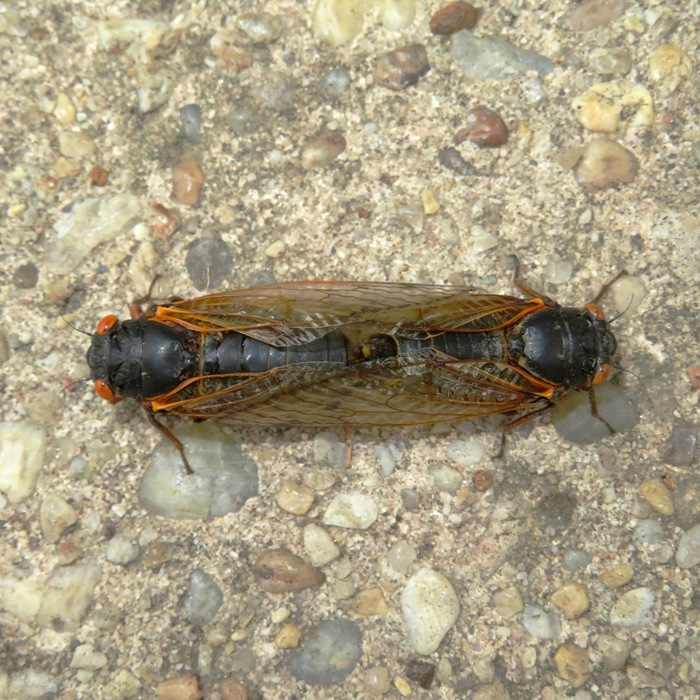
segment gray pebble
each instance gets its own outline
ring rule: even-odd
[[[298,679],[314,685],[328,686],[341,682],[351,673],[359,661],[362,649],[362,639],[359,627],[348,620],[326,620],[321,622],[306,635],[302,642],[301,648],[289,657],[288,666],[291,673]]]
[[[191,574],[188,592],[185,601],[185,608],[189,622],[198,627],[202,627],[213,620],[223,601],[223,593],[212,577],[202,569],[197,569]]]
[[[184,137],[187,142],[193,145],[199,144],[201,140],[200,127],[201,129],[201,107],[196,104],[188,104],[181,108],[180,113],[182,124]]]

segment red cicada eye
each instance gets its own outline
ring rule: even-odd
[[[610,364],[602,364],[598,369],[592,381],[593,385],[598,385],[602,384],[607,381],[610,375],[611,369]]]
[[[108,401],[113,401],[115,397],[112,390],[104,380],[96,380],[94,384],[96,392],[100,397]]]
[[[589,304],[584,307],[596,320],[602,321],[606,319],[605,314],[601,307],[596,304]]]
[[[118,322],[118,318],[114,315],[108,315],[103,318],[99,321],[97,325],[96,332],[100,335],[106,335]]]

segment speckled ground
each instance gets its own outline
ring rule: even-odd
[[[675,557],[681,534],[700,521],[700,478],[696,451],[698,390],[686,373],[699,363],[700,125],[698,120],[700,11],[695,0],[636,2],[610,24],[581,34],[563,25],[567,2],[502,2],[487,6],[476,29],[549,57],[557,66],[551,75],[494,82],[467,79],[451,64],[448,39],[430,35],[427,22],[438,3],[419,3],[415,21],[400,31],[387,31],[371,14],[354,42],[336,49],[313,38],[310,3],[270,1],[264,10],[279,19],[280,34],[255,44],[238,31],[220,32],[241,11],[259,11],[259,3],[59,2],[16,2],[0,7],[0,75],[4,87],[0,137],[2,421],[31,421],[49,434],[36,489],[18,504],[0,500],[0,696],[40,697],[20,682],[35,675],[47,698],[153,698],[161,681],[196,675],[206,697],[243,697],[220,680],[239,678],[252,698],[365,698],[390,679],[382,697],[491,698],[697,698],[700,681],[700,566],[678,567]],[[284,512],[274,499],[284,480],[315,472],[313,433],[293,430],[241,431],[240,446],[259,465],[260,491],[237,513],[209,521],[176,521],[152,515],[138,504],[138,484],[159,437],[136,406],[103,404],[88,385],[69,386],[85,375],[86,340],[61,320],[88,330],[106,313],[126,314],[126,306],[158,273],[158,293],[194,296],[196,272],[186,265],[189,244],[206,236],[220,239],[232,257],[223,287],[243,287],[263,280],[352,279],[472,284],[511,294],[509,252],[520,256],[531,284],[567,304],[580,305],[621,268],[640,281],[647,293],[614,323],[624,372],[616,379],[643,411],[636,428],[584,448],[562,441],[546,420],[512,439],[504,460],[491,459],[498,446],[497,422],[355,435],[352,469],[336,472],[304,517]],[[638,157],[640,170],[632,184],[590,195],[577,184],[571,169],[582,146],[595,136],[580,126],[571,100],[605,78],[589,67],[593,48],[627,48],[632,69],[614,80],[645,85],[654,99],[653,125],[634,129],[624,120],[613,137]],[[333,494],[354,489],[372,495],[380,514],[369,530],[330,529],[341,551],[323,586],[286,594],[265,593],[250,566],[260,552],[284,545],[303,556],[302,527],[320,520]],[[418,657],[408,644],[398,599],[409,575],[424,565],[449,578],[461,603],[461,614],[435,654],[423,658],[438,670],[429,691],[410,679],[410,662]],[[361,660],[344,682],[329,688],[306,685],[292,676],[277,635],[285,622],[307,634],[318,620],[351,619],[363,634]],[[58,218],[83,198],[124,192],[139,197],[142,224],[83,254],[60,278],[51,267]],[[18,600],[11,581],[24,580],[40,596],[55,568],[65,563],[98,565],[100,574],[90,606],[74,630],[37,617]],[[476,174],[462,176],[438,163],[438,150],[452,145],[468,108],[483,104],[501,113],[512,135],[503,148],[458,147]],[[431,69],[415,86],[394,92],[372,84],[374,62],[392,48],[413,43],[425,44]],[[203,631],[189,624],[183,600],[195,569],[208,571],[223,593],[223,606]],[[521,612],[506,618],[493,595],[515,587],[525,603],[561,615],[561,633],[555,639],[538,639],[525,629]],[[107,47],[97,34],[100,19],[140,17],[170,23],[156,47],[137,40]],[[172,202],[171,167],[185,156],[198,158],[207,180],[196,207]],[[641,626],[613,626],[610,613],[623,592],[642,588],[653,592],[652,621]],[[649,57],[664,43],[685,50],[693,70],[674,86],[649,74]],[[348,147],[326,167],[305,170],[300,162],[306,144],[325,130],[342,131]],[[58,495],[78,514],[76,523],[49,543],[39,520],[40,505]],[[559,610],[552,595],[568,581],[581,583],[591,601],[588,611],[574,618]],[[192,102],[202,109],[201,143],[183,140],[179,109]],[[356,593],[379,586],[389,611],[373,617],[357,615]],[[390,569],[386,553],[399,541],[409,542],[418,557],[405,574]],[[583,648],[584,685],[555,665],[555,654]],[[318,80],[338,66],[347,68],[351,84],[341,95],[324,92]],[[125,567],[106,558],[115,536],[138,545],[138,556]],[[482,444],[486,456],[465,468],[449,448],[466,439]],[[453,493],[437,489],[431,471],[446,465],[463,473],[464,481]],[[374,448],[398,443],[396,469],[384,477]],[[76,647],[87,642],[100,654],[92,669],[72,662]],[[153,204],[178,210],[182,227],[167,232]],[[631,580],[619,589],[602,576],[624,563],[632,566]],[[673,513],[647,487],[651,478],[672,489]],[[493,487],[480,493],[471,482],[475,470],[495,470]],[[110,173],[103,188],[90,181],[94,164]],[[58,135],[80,130],[90,141],[64,144]],[[418,508],[407,510],[404,489],[419,493]]]

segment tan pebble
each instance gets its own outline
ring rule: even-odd
[[[566,582],[553,593],[551,599],[554,604],[558,607],[570,618],[575,618],[579,617],[587,611],[589,607],[589,598],[585,586],[577,582]]]
[[[405,679],[400,676],[395,676],[393,680],[394,685],[397,690],[403,697],[407,697],[411,695],[412,691],[410,685]]]
[[[623,564],[607,570],[603,573],[602,578],[604,585],[611,589],[615,589],[626,585],[632,578],[634,574],[634,570],[631,564],[627,563],[623,563]]]
[[[57,542],[65,530],[77,522],[78,516],[74,508],[62,496],[55,494],[48,494],[42,501],[40,509],[40,523],[43,535],[46,540],[51,543]]]
[[[247,688],[241,681],[234,677],[228,677],[223,679],[222,679],[216,684],[220,699],[221,700],[249,700],[249,694]]]
[[[205,178],[202,168],[196,160],[189,158],[181,161],[174,166],[172,171],[173,193],[173,197],[178,203],[189,206],[195,206],[199,201]]]
[[[374,79],[377,84],[392,90],[398,91],[416,84],[420,78],[430,70],[430,66],[424,46],[417,44],[396,48],[378,59],[374,72]]]
[[[301,630],[295,624],[288,623],[284,624],[276,636],[274,642],[275,646],[279,649],[286,649],[298,647],[301,636]]]
[[[347,143],[343,134],[338,131],[331,131],[320,135],[307,144],[302,153],[302,166],[308,170],[326,166],[335,160],[346,148]]]
[[[430,215],[435,213],[440,209],[440,204],[432,189],[424,189],[421,193],[421,200],[424,213]]]
[[[572,29],[579,31],[587,31],[604,26],[621,16],[624,12],[625,8],[625,0],[585,0],[579,4],[565,16],[565,23]]]
[[[92,139],[86,135],[79,132],[71,131],[67,131],[59,133],[59,150],[62,155],[68,158],[81,159],[89,156],[94,153],[96,146]]]
[[[627,666],[626,673],[632,687],[637,688],[661,688],[667,685],[667,680],[662,676],[640,666]]]
[[[354,610],[356,614],[363,616],[387,616],[389,609],[384,598],[382,589],[378,587],[365,589],[357,593],[354,603]]]
[[[652,478],[644,481],[640,486],[640,493],[653,509],[664,515],[672,515],[674,511],[673,495],[666,485],[658,478]]]
[[[620,118],[622,110],[621,97],[621,91],[614,83],[601,83],[591,87],[589,90],[573,99],[572,108],[576,111],[578,119],[582,126],[589,131],[602,132],[614,132],[620,124]]]
[[[470,28],[476,24],[479,16],[479,10],[469,3],[461,0],[457,0],[446,5],[437,10],[432,16],[429,23],[429,28],[432,33],[438,35],[450,35],[455,33],[464,29]]]
[[[325,575],[286,548],[269,550],[258,557],[253,567],[255,573],[260,581],[260,585],[267,593],[283,593],[318,586],[325,582]]]
[[[612,635],[606,634],[601,634],[596,641],[596,649],[602,661],[603,666],[608,670],[618,671],[625,667],[629,654],[629,648],[626,642]]]
[[[690,77],[692,70],[692,61],[686,52],[672,45],[663,45],[654,50],[649,59],[649,73],[652,80],[656,81],[660,81],[668,79],[674,79],[677,85],[680,80]]]
[[[559,648],[554,656],[554,661],[557,673],[560,677],[566,681],[574,688],[582,687],[589,679],[592,675],[593,669],[588,650],[572,644],[567,644]]]
[[[58,157],[51,168],[54,176],[59,179],[74,177],[78,175],[81,170],[81,166],[77,161],[63,157]]]
[[[302,515],[308,512],[312,505],[315,497],[313,491],[302,484],[298,484],[290,480],[286,480],[282,486],[276,497],[277,504],[284,510],[295,515]]]
[[[203,691],[200,687],[197,677],[193,675],[186,675],[180,677],[168,679],[158,684],[156,691],[159,700],[198,700],[204,697]]]
[[[53,113],[57,120],[64,126],[68,126],[75,121],[76,113],[76,109],[68,96],[64,93],[60,93],[57,98],[56,104],[54,108]]]
[[[501,616],[506,618],[510,618],[521,612],[524,607],[522,598],[518,589],[514,587],[509,587],[494,593],[493,598],[494,607]]]
[[[617,187],[633,182],[639,170],[639,162],[634,154],[616,142],[603,138],[595,138],[585,148],[582,157],[575,167],[574,173],[577,181],[583,189],[590,193]]]
[[[284,241],[279,240],[274,242],[267,247],[264,252],[266,256],[272,259],[276,259],[282,256],[286,250],[286,246]]]

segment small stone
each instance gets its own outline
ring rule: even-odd
[[[567,570],[572,572],[583,569],[591,562],[591,556],[586,552],[579,549],[567,549],[564,554],[562,563]]]
[[[661,96],[666,97],[675,91],[682,80],[688,79],[692,73],[692,60],[686,52],[672,45],[663,45],[654,50],[649,59],[649,74],[652,80],[661,83]]]
[[[631,564],[627,563],[625,563],[607,570],[602,574],[602,580],[605,586],[612,589],[620,588],[628,583],[633,578],[634,570]]]
[[[679,567],[683,569],[689,569],[700,564],[700,522],[686,531],[681,535],[676,553],[676,562]]]
[[[250,696],[247,688],[245,684],[237,678],[233,676],[229,676],[219,680],[215,685],[218,691],[219,695],[212,693],[210,697],[220,700],[249,700]]]
[[[480,493],[484,493],[492,488],[494,481],[494,470],[477,470],[472,476],[472,483],[476,491]]]
[[[489,232],[481,224],[476,224],[471,227],[470,234],[472,245],[472,253],[479,254],[485,252],[494,248],[498,247],[499,243],[497,236]]]
[[[105,556],[109,562],[125,566],[136,560],[139,554],[139,548],[137,544],[126,537],[122,535],[117,535],[108,542]]]
[[[261,45],[267,45],[277,40],[281,35],[283,28],[283,22],[280,17],[264,12],[246,12],[237,16],[235,21],[238,28],[242,30],[253,43]]]
[[[69,131],[59,133],[59,150],[62,155],[68,158],[79,160],[91,156],[94,152],[96,147],[91,138],[79,132]]]
[[[338,131],[331,131],[322,134],[315,138],[306,145],[302,152],[302,167],[307,170],[310,170],[326,166],[333,162],[346,148],[347,143],[343,134]]]
[[[411,686],[405,679],[400,676],[395,676],[393,680],[394,686],[399,693],[403,697],[409,697],[412,693]]]
[[[172,171],[173,197],[178,203],[188,206],[195,206],[199,201],[204,183],[205,179],[204,173],[197,160],[188,158],[181,161],[174,166]]]
[[[659,544],[664,540],[665,534],[663,526],[657,520],[648,518],[639,520],[634,526],[635,534],[639,542],[645,545],[654,545]]]
[[[182,124],[183,134],[186,142],[195,145],[201,143],[201,107],[197,104],[187,104],[180,109],[180,117]]]
[[[78,516],[74,508],[63,497],[56,494],[48,494],[42,501],[40,509],[40,523],[43,535],[47,542],[54,543],[58,541],[65,530],[77,522]]]
[[[354,529],[367,529],[375,522],[378,516],[378,510],[374,501],[369,497],[357,491],[336,495],[328,506],[323,518],[323,524]]]
[[[199,684],[198,678],[193,674],[190,674],[168,679],[159,683],[156,687],[156,692],[158,700],[200,700],[204,698],[204,694]]]
[[[445,147],[438,150],[438,161],[440,165],[460,175],[474,175],[476,171],[475,167],[464,159],[457,149],[453,147]]]
[[[597,48],[592,50],[589,55],[590,67],[595,71],[601,74],[608,75],[623,75],[629,73],[632,68],[633,60],[630,52],[627,48],[621,47],[615,47],[613,48]]]
[[[577,31],[589,31],[606,25],[618,18],[624,13],[625,7],[625,0],[585,0],[567,14],[564,21],[567,26]]]
[[[599,654],[602,658],[603,665],[607,670],[614,671],[621,670],[626,664],[629,653],[629,647],[625,641],[612,635],[601,634],[596,641],[596,647]]]
[[[674,513],[674,506],[672,493],[660,478],[652,478],[644,481],[639,488],[641,496],[647,501],[652,508],[663,515],[669,516]]]
[[[338,468],[342,468],[345,462],[346,454],[346,443],[339,439],[338,433],[331,431],[320,431],[313,437],[313,456],[315,462],[325,467]]]
[[[233,263],[231,250],[227,243],[215,232],[205,232],[202,237],[193,241],[188,245],[186,254],[185,265],[191,281],[198,290],[202,291],[217,288],[229,277]]]
[[[429,28],[432,33],[438,35],[451,35],[462,30],[473,27],[477,22],[479,15],[479,10],[469,3],[461,0],[454,1],[456,2],[451,2],[437,10],[431,17],[429,24]]]
[[[346,620],[325,620],[309,631],[303,639],[301,649],[292,653],[288,659],[288,667],[293,676],[308,683],[325,687],[341,682],[353,671],[360,659],[362,648],[362,639],[360,630],[356,624]]]
[[[498,147],[506,143],[508,139],[508,130],[503,120],[498,113],[485,107],[481,106],[469,110],[466,115],[464,127],[458,131],[455,137],[455,142],[459,144],[467,140],[482,148],[489,147]]]
[[[624,275],[615,281],[610,290],[613,308],[619,314],[630,314],[634,313],[646,297],[648,293],[646,286],[640,278],[630,275]]]
[[[448,493],[455,495],[461,486],[464,479],[463,475],[457,470],[447,466],[443,465],[436,467],[430,467],[429,473],[433,479],[435,490]]]
[[[289,649],[298,647],[302,634],[301,629],[292,623],[285,623],[275,637],[274,644],[279,649]]]
[[[410,659],[406,664],[404,673],[408,679],[418,684],[423,690],[430,690],[437,670],[435,664],[419,659]]]
[[[635,688],[653,688],[658,689],[664,687],[667,683],[666,679],[661,675],[654,673],[650,670],[639,666],[630,665],[625,670],[631,686]]]
[[[528,605],[524,607],[523,620],[523,625],[528,632],[533,636],[539,639],[553,639],[561,635],[561,625],[559,616],[556,612],[548,613],[539,606]]]
[[[566,582],[555,591],[551,597],[552,602],[568,617],[572,619],[578,618],[588,610],[589,606],[589,598],[585,586],[577,582]]]
[[[437,571],[426,567],[418,570],[408,581],[401,596],[401,607],[410,645],[417,654],[431,654],[436,651],[445,636],[458,619],[460,607],[457,596],[449,580]]]
[[[75,177],[80,173],[82,169],[81,165],[77,161],[63,157],[59,157],[54,162],[52,168],[53,175],[58,179],[63,179]]]
[[[404,540],[398,540],[389,550],[386,555],[387,564],[396,572],[402,574],[406,572],[410,566],[417,558],[417,552],[411,544]]]
[[[109,172],[103,167],[96,165],[91,168],[89,175],[91,184],[97,187],[101,187],[105,186],[108,180],[109,176]]]
[[[324,529],[314,523],[310,523],[304,527],[303,535],[304,541],[304,548],[313,566],[318,567],[324,566],[340,556],[340,550],[331,537]]]
[[[253,569],[260,582],[261,588],[269,593],[284,593],[319,586],[325,582],[326,577],[321,571],[315,568],[286,548],[271,549],[258,557],[254,564]]]
[[[421,201],[424,213],[428,215],[434,214],[439,210],[440,204],[433,190],[429,189],[424,189],[421,193]]]
[[[188,620],[192,625],[201,628],[213,620],[222,604],[224,596],[220,588],[211,575],[202,569],[195,569],[191,575],[187,595],[185,599],[185,608]]]
[[[65,93],[59,93],[53,112],[54,115],[61,125],[68,126],[74,123],[77,111],[75,106],[70,99]]]
[[[353,609],[356,614],[364,617],[375,616],[383,617],[389,614],[389,609],[384,597],[382,589],[378,587],[361,590],[356,594]]]
[[[312,505],[315,497],[313,491],[302,484],[298,484],[290,480],[285,480],[281,488],[276,497],[277,504],[284,510],[295,515],[302,515],[308,512]]]
[[[63,632],[77,630],[93,600],[95,589],[101,577],[101,567],[95,564],[79,564],[71,566],[58,568],[54,570],[47,583],[37,618],[38,623],[43,627],[58,629]]]
[[[277,240],[265,248],[264,252],[267,257],[272,259],[276,259],[280,257],[285,253],[286,249],[286,244],[281,240]]]
[[[604,138],[598,138],[591,141],[584,150],[583,156],[575,168],[575,178],[585,191],[592,193],[634,182],[639,170],[639,162],[633,153],[617,143]]]
[[[688,467],[692,465],[694,461],[698,443],[698,436],[700,432],[697,424],[687,421],[678,419],[674,420],[671,432],[666,441],[664,447],[663,461],[674,466]],[[700,382],[700,372],[698,381]]]
[[[557,674],[575,688],[582,687],[590,678],[593,672],[593,666],[591,662],[588,650],[572,644],[566,644],[558,649],[553,658],[556,668]]]
[[[89,643],[85,643],[77,646],[74,652],[70,665],[73,668],[92,670],[96,670],[105,666],[107,662],[107,658],[104,653],[96,651],[94,645]]]
[[[520,613],[524,608],[522,597],[518,589],[514,587],[508,587],[495,592],[493,595],[493,602],[495,610],[504,618],[511,618]]]
[[[139,681],[131,672],[123,668],[115,672],[108,680],[103,689],[103,694],[105,698],[112,698],[120,700],[135,697],[141,688]]]
[[[415,18],[417,0],[384,0],[378,3],[380,13],[380,18],[383,26],[391,31],[399,31],[409,26]]]
[[[613,132],[620,126],[623,116],[627,125],[631,127],[651,127],[654,122],[654,110],[653,99],[649,91],[641,85],[635,85],[631,88],[624,87],[614,82],[597,83],[584,93],[573,100],[572,105],[582,126],[588,130],[599,132]]]
[[[374,79],[377,84],[395,91],[399,91],[416,84],[420,78],[430,70],[425,47],[419,43],[395,49],[379,58],[374,71]]]
[[[13,422],[8,421],[0,422],[0,493],[4,493],[10,503],[17,503],[29,497],[34,491],[40,470],[43,465],[47,442],[46,430],[41,426],[28,420],[22,420]]]
[[[367,3],[356,0],[319,0],[314,4],[312,19],[312,31],[314,36],[334,46],[339,46],[350,41],[358,35],[362,29],[365,13],[368,7]]]
[[[364,678],[364,684],[366,692],[372,697],[379,697],[386,694],[390,688],[390,681],[387,669],[383,667],[371,667],[365,671]]]
[[[610,622],[615,625],[622,627],[640,627],[648,625],[653,622],[653,608],[655,601],[655,593],[651,588],[645,587],[641,587],[627,592],[615,603],[610,613]]]

